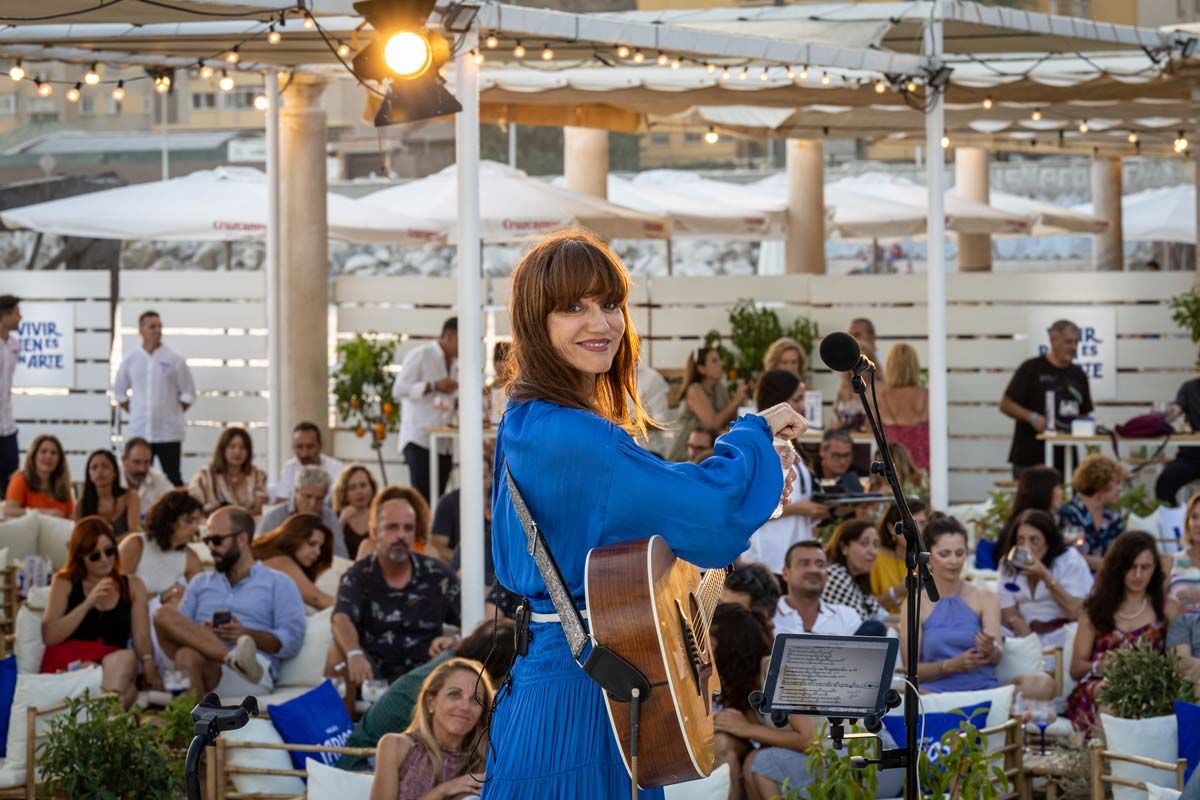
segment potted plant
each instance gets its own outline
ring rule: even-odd
[[[729,318],[731,333],[729,339],[732,349],[726,347],[719,331],[711,330],[705,336],[705,346],[717,348],[728,376],[743,380],[754,380],[762,371],[763,359],[771,343],[784,336],[795,339],[811,359],[812,345],[818,336],[817,324],[806,317],[799,317],[785,330],[774,310],[758,306],[751,300],[743,299],[737,301],[729,311]]]
[[[336,408],[339,418],[353,427],[355,435],[361,438],[370,434],[370,445],[376,454],[382,479],[385,485],[387,480],[382,448],[390,432],[397,430],[399,422],[399,412],[391,397],[392,379],[387,370],[394,360],[396,342],[371,333],[367,335],[359,334],[352,339],[337,346],[338,362],[332,373]]]
[[[1128,719],[1139,719],[1172,714],[1174,700],[1195,701],[1193,684],[1181,678],[1178,672],[1178,657],[1173,651],[1159,652],[1146,645],[1140,644],[1132,648],[1108,651],[1101,662],[1104,679],[1099,698],[1105,711],[1115,716]]]
[[[66,710],[49,720],[47,737],[39,746],[38,764],[49,796],[82,800],[88,798],[119,800],[176,800],[183,795],[183,759],[170,749],[155,726],[143,725],[137,710],[123,710],[117,698],[110,695],[92,697],[85,693],[82,697],[65,700]]]
[[[1200,342],[1200,291],[1194,288],[1189,291],[1176,296],[1171,299],[1170,304],[1172,311],[1172,319],[1181,328],[1188,332],[1193,342]]]

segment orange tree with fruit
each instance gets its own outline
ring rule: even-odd
[[[371,436],[370,444],[378,460],[381,477],[385,485],[387,481],[382,448],[390,432],[397,431],[399,422],[399,411],[392,399],[391,390],[393,379],[387,370],[394,360],[396,340],[379,338],[374,332],[366,335],[358,334],[351,340],[339,344],[337,348],[338,362],[332,373],[336,410],[342,425],[352,426],[356,437]]]

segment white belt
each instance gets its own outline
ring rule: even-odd
[[[559,613],[545,613],[531,612],[529,618],[532,623],[552,623],[561,624],[561,619]],[[579,612],[582,618],[589,619],[590,617],[588,610],[584,609]]]

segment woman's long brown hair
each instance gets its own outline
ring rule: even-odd
[[[522,259],[513,272],[509,310],[512,329],[512,344],[500,373],[513,402],[541,399],[566,407],[592,411],[637,436],[663,427],[649,416],[640,403],[636,382],[639,340],[626,306],[630,288],[627,270],[610,248],[593,234],[580,228],[553,233],[538,242]],[[626,326],[609,372],[597,376],[590,393],[583,375],[568,364],[556,350],[548,335],[547,322],[550,313],[564,310],[586,296],[619,305]]]
[[[313,582],[332,565],[334,544],[334,534],[318,515],[302,513],[290,515],[277,529],[253,539],[252,548],[253,555],[258,560],[265,560],[274,556],[281,555],[292,558],[297,550],[306,543],[313,530],[320,530],[324,534],[320,557],[311,567],[300,566],[301,571]]]

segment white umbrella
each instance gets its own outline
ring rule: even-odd
[[[1170,187],[1146,190],[1135,194],[1122,196],[1122,237],[1124,241],[1175,242],[1189,244],[1196,244],[1196,198],[1194,184],[1183,184]],[[1077,206],[1074,210],[1088,214],[1092,213],[1092,204]]]
[[[1102,233],[1108,229],[1108,222],[1091,214],[1087,214],[1047,202],[991,189],[989,193],[989,205],[1004,212],[1025,217],[1031,220],[1033,224],[1030,236],[1048,236],[1094,234]]]
[[[917,204],[894,198],[883,198],[863,189],[846,179],[824,185],[824,200],[829,221],[827,225],[827,237],[847,239],[904,238],[925,234],[927,214],[923,203]],[[766,196],[779,198],[786,203],[787,189],[787,176],[781,172],[753,184],[754,189]]]
[[[267,219],[267,184],[264,172],[248,167],[221,167],[163,181],[130,185],[12,209],[0,213],[0,221],[10,228],[25,228],[51,234],[108,239],[139,239],[173,241],[222,241],[259,240],[265,238]],[[353,199],[331,193],[326,196],[329,238],[362,243],[420,243],[444,239],[444,229],[424,219],[360,207]]]
[[[495,162],[481,161],[479,166],[480,219],[482,239],[490,241],[511,241],[540,236],[550,231],[574,225],[583,226],[606,238],[669,238],[671,230],[670,220],[662,216],[638,211],[531,178],[523,172]],[[360,206],[427,217],[454,234],[458,216],[456,167],[452,165],[433,175],[369,194],[357,201]]]

